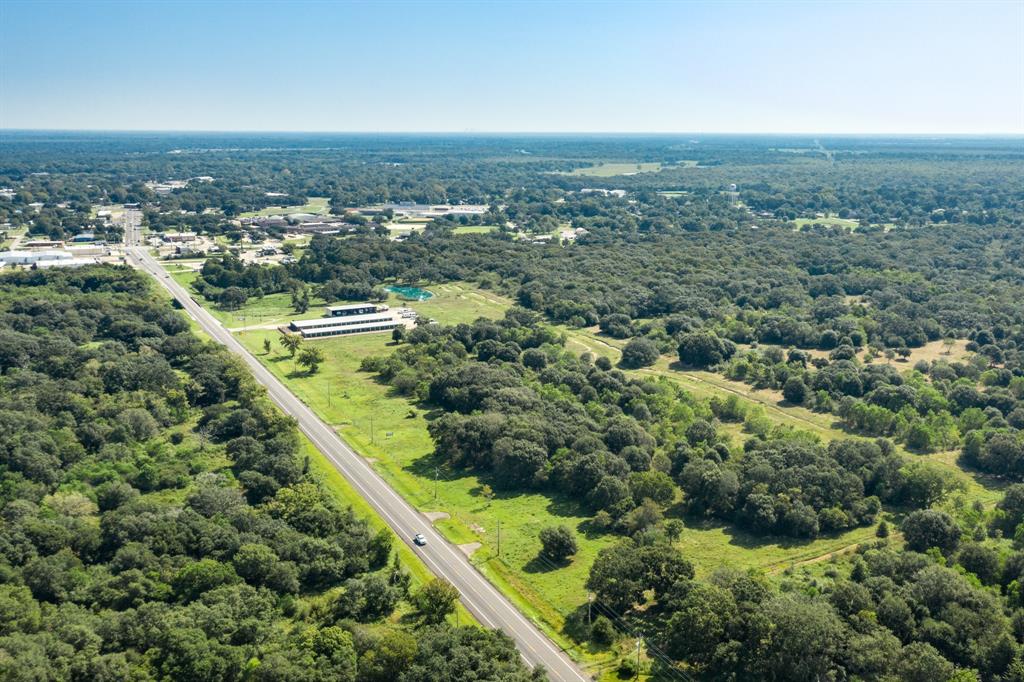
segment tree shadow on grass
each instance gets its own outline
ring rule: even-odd
[[[800,547],[812,543],[816,539],[796,538],[787,536],[771,535],[760,536],[755,533],[742,528],[732,522],[711,516],[703,516],[691,513],[686,508],[685,503],[679,501],[665,510],[665,519],[677,519],[682,521],[688,530],[708,531],[721,530],[729,539],[729,544],[747,549],[756,549],[770,545],[775,545],[788,549]],[[818,535],[818,539],[836,536],[842,533]]]
[[[746,549],[754,550],[769,546],[777,546],[786,550],[790,550],[804,547],[819,539],[826,539],[830,537],[838,536],[838,534],[821,535],[813,539],[774,535],[766,535],[760,536],[729,523],[723,522],[718,522],[723,532],[729,539],[729,544]]]
[[[555,561],[549,558],[538,555],[523,565],[523,570],[527,573],[535,574],[540,573],[550,573],[568,567],[572,562],[571,558],[559,561]]]
[[[577,529],[587,540],[594,540],[613,533],[609,529],[595,523],[593,519],[588,519],[581,522],[577,525]]]
[[[416,628],[422,624],[421,616],[415,612],[406,612],[399,617],[399,623],[407,627]]]
[[[677,372],[682,372],[705,371],[709,372],[713,371],[709,367],[684,364],[678,360],[669,361],[668,368],[669,370]]]
[[[580,500],[563,493],[553,493],[545,490],[544,495],[549,500],[545,510],[552,515],[559,517],[592,517],[590,509],[584,506]]]
[[[428,421],[433,421],[441,417],[446,413],[442,408],[438,408],[427,403],[420,403],[416,406],[426,410],[427,410],[423,417]]]
[[[452,481],[473,476],[475,472],[469,469],[452,468],[447,461],[434,451],[411,461],[402,469],[420,478],[433,480],[436,474],[439,481]]]

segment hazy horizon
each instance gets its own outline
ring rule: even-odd
[[[696,130],[662,131],[600,130],[586,131],[560,130],[543,131],[505,130],[475,130],[453,131],[431,130],[298,130],[276,129],[178,129],[54,128],[20,128],[0,127],[0,133],[82,133],[200,135],[228,134],[247,135],[276,135],[399,136],[544,136],[589,137],[612,136],[674,136],[799,137],[930,138],[1024,138],[1024,132],[999,131],[989,132],[920,132],[898,131],[865,132],[849,131],[706,131]]]

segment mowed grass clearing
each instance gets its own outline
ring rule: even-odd
[[[429,412],[405,399],[358,368],[363,358],[394,351],[389,335],[364,335],[317,341],[328,358],[318,374],[310,377],[299,371],[277,343],[275,331],[253,330],[240,333],[238,337],[307,403],[337,429],[411,503],[423,512],[446,512],[450,517],[435,524],[455,544],[481,543],[472,558],[477,567],[516,601],[517,605],[565,646],[572,644],[559,632],[567,616],[586,602],[585,581],[597,552],[618,540],[616,535],[593,533],[586,522],[590,515],[573,500],[546,494],[497,493],[490,501],[482,495],[486,477],[447,469],[432,456],[433,448],[427,429]],[[676,546],[694,563],[699,575],[706,575],[722,566],[749,568],[776,574],[791,566],[848,550],[874,537],[874,527],[860,528],[808,542],[779,537],[760,538],[725,523],[687,517],[672,511],[686,526]],[[410,305],[443,323],[468,322],[482,316],[498,317],[511,302],[491,292],[476,290],[464,284],[429,285],[436,298]],[[580,553],[565,567],[553,567],[537,559],[540,528],[563,523],[578,532]],[[576,330],[568,337],[569,347],[580,352],[590,349],[617,359],[617,341],[601,339],[594,331]],[[682,386],[702,397],[729,394],[727,389],[714,383],[692,379]],[[776,419],[807,431],[808,424],[780,407]],[[843,434],[815,421],[823,440]],[[584,661],[607,663],[608,657],[580,651]],[[673,371],[664,358],[664,375],[685,380],[688,374]],[[271,353],[263,355],[263,338],[273,339]],[[497,552],[500,523],[501,555]],[[822,421],[829,417],[807,412]]]
[[[566,173],[566,175],[596,177],[609,177],[656,172],[662,170],[662,164],[657,162],[650,162],[638,163],[605,162],[575,169]]]
[[[225,310],[198,295],[191,286],[199,274],[191,267],[178,265],[173,262],[165,262],[164,267],[170,276],[195,295],[196,299],[222,324],[230,330],[243,330],[254,327],[275,327],[297,319],[311,319],[323,316],[323,308],[328,303],[311,295],[309,311],[302,314],[296,313],[291,303],[291,295],[287,293],[268,294],[260,298],[250,298],[247,303],[236,310]],[[435,296],[423,301],[407,301],[391,292],[386,302],[390,307],[410,307],[426,318],[438,320],[442,324],[470,323],[481,317],[500,318],[512,303],[498,294],[458,283],[448,283],[426,288]],[[315,343],[326,343],[322,340]]]
[[[847,219],[831,216],[816,218],[798,218],[792,221],[798,231],[802,230],[815,224],[836,227],[840,227],[852,230],[858,228],[860,224],[858,220],[852,219]]]
[[[193,293],[195,300],[205,307],[217,320],[227,328],[232,330],[256,326],[265,326],[272,327],[287,323],[294,319],[317,317],[324,313],[321,309],[325,302],[311,295],[310,310],[305,314],[297,314],[291,304],[291,295],[287,293],[268,294],[260,298],[251,298],[242,306],[236,310],[225,310],[210,301],[204,299],[191,288],[199,273],[191,268],[175,267],[170,263],[163,264],[173,279]]]
[[[951,345],[942,340],[930,341],[922,346],[909,349],[911,353],[909,357],[904,359],[897,356],[890,360],[883,355],[878,355],[871,360],[867,359],[867,349],[863,348],[857,351],[857,359],[864,364],[893,364],[898,370],[903,371],[910,369],[919,361],[944,361],[949,363],[966,361],[972,353],[966,349],[967,339],[954,339]],[[828,359],[831,351],[819,349],[806,349],[802,351],[812,358],[819,358]],[[778,348],[784,351],[788,351],[790,347],[774,344],[759,344],[760,349]],[[752,346],[748,344],[738,344],[740,350],[751,350]]]
[[[4,235],[0,240],[0,249],[9,249],[13,244],[16,239],[26,234],[27,232],[27,227],[16,227],[5,231],[0,229],[0,234]]]
[[[109,211],[111,219],[119,218],[125,211],[122,205],[119,204],[115,205],[92,205],[90,209],[90,218],[96,218],[99,211]]]
[[[453,234],[459,235],[474,234],[486,234],[498,230],[500,226],[494,225],[469,225],[465,226],[458,226],[453,229]]]
[[[329,197],[308,197],[306,204],[299,206],[273,206],[267,207],[258,211],[241,213],[239,217],[248,217],[286,215],[294,213],[306,213],[322,215],[329,213]]]
[[[450,517],[434,523],[454,544],[480,543],[471,559],[521,610],[594,671],[607,669],[616,653],[580,650],[560,632],[566,617],[586,602],[585,581],[597,552],[619,539],[616,535],[593,533],[586,522],[590,515],[573,500],[546,494],[498,493],[488,500],[482,493],[487,479],[472,473],[448,470],[432,456],[433,445],[427,430],[429,413],[358,369],[363,358],[395,351],[389,334],[361,335],[313,341],[325,351],[326,359],[318,374],[309,377],[283,352],[274,329],[247,329],[237,337],[300,397],[343,436],[401,495],[422,512],[446,512]],[[723,522],[686,517],[673,510],[686,526],[677,545],[702,576],[721,566],[749,568],[777,575],[789,567],[822,560],[874,538],[874,527],[860,528],[808,542],[784,538],[759,538]],[[671,379],[699,397],[738,395],[746,404],[762,410],[774,422],[817,433],[823,441],[848,435],[833,426],[834,417],[779,403],[779,395],[754,390],[713,373],[683,370],[666,355],[653,367],[639,373]],[[392,296],[391,305],[406,305],[443,324],[469,323],[481,316],[499,318],[512,303],[501,295],[461,283],[424,286],[436,295],[427,301],[403,302]],[[568,565],[554,568],[537,559],[540,528],[563,523],[576,531],[581,549]],[[602,336],[596,329],[559,328],[566,333],[569,350],[605,355],[617,363],[623,341]],[[950,468],[966,478],[970,499],[995,500],[989,487],[961,470],[949,453],[927,458]],[[291,320],[290,297],[251,304],[282,312]],[[737,440],[745,437],[740,424],[724,424],[723,430]],[[264,354],[263,339],[271,339],[271,353]],[[321,468],[334,471],[322,458],[315,458]],[[188,278],[188,273],[175,273],[176,278]],[[498,557],[499,525],[501,553]]]
[[[298,368],[277,341],[279,335],[275,330],[255,329],[237,333],[238,338],[303,400],[342,435],[402,496],[422,512],[445,512],[449,517],[434,524],[455,544],[481,543],[472,559],[479,569],[508,594],[528,616],[566,647],[574,646],[560,632],[565,616],[586,602],[585,580],[598,551],[616,540],[612,535],[591,536],[584,533],[589,515],[573,500],[538,494],[496,494],[489,500],[483,496],[484,479],[476,475],[449,470],[433,458],[433,445],[427,430],[428,411],[406,399],[358,368],[364,357],[387,354],[395,350],[389,334],[358,335],[314,341],[325,351],[326,360],[316,375],[309,376]],[[423,313],[446,324],[472,321],[480,317],[500,317],[511,302],[496,295],[460,283],[426,287],[436,295],[427,301],[409,304]],[[566,524],[579,532],[580,552],[570,564],[554,569],[537,560],[540,528],[555,524]],[[607,663],[609,655],[579,654],[589,663]],[[270,339],[273,347],[268,355],[263,351],[263,339]],[[498,558],[499,526],[501,554]]]

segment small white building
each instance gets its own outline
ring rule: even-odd
[[[389,306],[384,304],[368,303],[359,303],[334,306],[327,306],[325,309],[326,313],[325,317],[343,317],[361,315],[383,314],[389,312]]]
[[[162,234],[163,241],[167,243],[185,243],[195,241],[197,236],[195,232],[168,232]]]
[[[100,256],[108,254],[110,250],[107,244],[103,242],[95,242],[91,243],[67,245],[66,249],[73,257],[94,256]]]
[[[623,189],[586,188],[583,188],[578,191],[582,194],[595,194],[605,196],[610,196],[620,198],[626,197],[627,192]]]
[[[23,241],[20,246],[25,249],[62,249],[64,246],[64,242],[60,240],[36,239]]]

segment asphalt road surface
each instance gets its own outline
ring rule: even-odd
[[[549,639],[471,565],[467,557],[445,540],[426,519],[403,499],[331,428],[324,423],[193,299],[187,291],[167,274],[159,264],[144,248],[128,248],[130,263],[155,277],[211,337],[242,358],[258,381],[266,388],[271,399],[297,421],[299,428],[396,533],[424,562],[435,575],[446,579],[456,587],[466,608],[485,626],[502,630],[514,639],[525,661],[532,666],[543,665],[551,679],[569,682],[589,680],[564,651]],[[411,540],[416,533],[423,533],[427,540],[426,547],[415,546]]]
[[[126,209],[119,219],[124,233],[124,243],[127,247],[140,245],[141,235],[142,211],[137,209]]]

